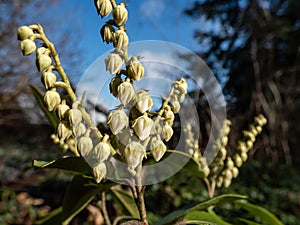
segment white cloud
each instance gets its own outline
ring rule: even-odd
[[[154,17],[158,18],[162,13],[165,7],[165,5],[162,1],[156,0],[147,0],[149,1],[145,1],[141,4],[139,9],[141,14],[147,17]]]

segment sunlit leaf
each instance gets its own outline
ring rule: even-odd
[[[91,168],[85,161],[82,157],[66,156],[49,162],[34,160],[33,162],[33,166],[37,168],[51,168],[64,170],[70,172],[74,174],[79,174],[88,176],[92,176],[92,170]]]

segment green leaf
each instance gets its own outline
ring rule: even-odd
[[[34,222],[34,225],[47,225],[60,224],[63,219],[64,216],[62,212],[62,206],[58,208],[54,210],[53,210],[44,217]]]
[[[222,218],[213,213],[202,211],[195,211],[187,213],[185,217],[184,216],[184,220],[188,220],[186,221],[192,220],[202,222],[204,221],[212,224],[225,225],[230,225],[230,223],[225,222]]]
[[[86,207],[95,196],[103,191],[108,191],[115,183],[104,184],[100,184],[96,185],[89,179],[85,178],[81,176],[75,176],[72,181],[69,185],[66,191],[62,206],[57,209],[53,211],[48,215],[35,223],[38,225],[47,225],[60,224],[65,225],[69,224],[74,217]]]
[[[281,221],[274,215],[270,212],[264,208],[260,206],[255,205],[244,201],[237,201],[236,203],[251,214],[256,217],[259,217],[264,224],[273,225],[283,225]]]
[[[44,106],[43,99],[43,95],[39,88],[34,85],[31,84],[30,87],[33,94],[38,104],[42,110],[49,121],[54,130],[57,126],[59,122],[59,120],[55,113],[53,111],[51,112]]]
[[[116,200],[122,207],[126,209],[126,210],[133,218],[134,219],[139,219],[139,212],[136,205],[134,200],[131,195],[127,192],[123,190],[110,189],[110,193],[112,196],[112,198]]]
[[[33,162],[33,166],[37,168],[52,168],[64,170],[72,173],[77,175],[81,175],[92,176],[92,170],[91,168],[85,161],[82,157],[68,156],[66,156],[49,162],[34,160]]]
[[[165,162],[169,164],[171,164],[167,166],[172,166],[173,169],[178,171],[182,169],[183,170],[193,175],[202,179],[206,176],[205,175],[200,165],[200,163],[195,160],[191,157],[192,156],[181,151],[175,150],[167,150],[167,151],[164,157],[169,157],[171,154],[175,157],[178,157],[180,158],[180,160],[176,160],[176,158],[173,160],[169,160]],[[181,163],[182,161],[187,162],[183,167]],[[174,156],[173,154],[175,154],[175,156]]]
[[[246,199],[247,197],[245,196],[233,194],[224,194],[226,195],[221,195],[195,205],[194,206],[187,209],[180,209],[171,213],[156,223],[156,225],[170,224],[174,224],[174,221],[179,219],[183,217],[188,213],[194,211],[200,211],[208,209],[209,207],[218,205],[224,203],[229,203],[237,200]]]
[[[242,218],[235,218],[239,221],[243,223],[241,224],[252,225],[262,225],[260,224],[255,222]]]

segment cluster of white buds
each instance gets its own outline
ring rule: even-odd
[[[46,91],[43,97],[43,103],[48,110],[54,112],[59,120],[56,129],[56,133],[51,135],[52,141],[64,150],[71,149],[77,156],[81,155],[92,167],[96,182],[100,182],[106,175],[106,162],[115,151],[110,144],[108,135],[103,136],[91,121],[83,106],[82,102],[78,101],[67,77],[61,65],[53,44],[49,41],[44,33],[43,28],[39,25],[31,25],[29,26],[23,26],[18,29],[18,38],[21,42],[20,47],[24,55],[29,55],[36,51],[36,64],[38,71],[42,72],[41,80],[45,87]],[[111,73],[118,73],[123,63],[122,58],[117,54],[111,54],[109,59],[107,59],[107,68]],[[101,16],[107,16],[112,10],[111,2],[109,1],[95,1]],[[112,115],[113,119],[111,126],[117,132],[122,129],[119,122],[124,120],[124,115],[118,111]],[[57,92],[57,88],[64,88],[68,94],[64,96]],[[43,41],[42,46],[36,49],[35,39],[39,39]],[[123,122],[124,126],[128,125],[128,119]],[[70,101],[69,106],[67,103],[68,97]],[[118,40],[121,41],[121,35]],[[59,76],[61,79],[57,80]]]
[[[188,152],[192,157],[195,161],[199,162],[201,170],[202,170],[206,178],[209,175],[210,171],[210,169],[207,164],[207,159],[203,156],[199,147],[199,144],[197,139],[195,139],[194,134],[192,130],[192,127],[190,123],[187,123],[184,128],[185,139],[186,149],[188,149]]]
[[[213,162],[211,163],[210,168],[211,171],[210,174],[209,174],[212,179],[215,179],[217,177],[224,167],[224,162],[226,158],[227,154],[226,145],[227,147],[228,141],[228,137],[230,130],[231,121],[226,119],[223,123],[223,124],[219,132],[218,138],[216,140],[213,146],[213,150],[217,152],[217,154]]]
[[[262,128],[267,122],[266,118],[261,114],[254,118],[254,123],[249,126],[249,130],[247,130],[243,131],[243,136],[242,140],[238,142],[238,144],[237,149],[234,151],[232,159],[231,157],[227,157],[225,163],[225,165],[219,175],[216,179],[216,183],[218,187],[224,186],[225,187],[229,187],[231,183],[232,179],[237,177],[239,173],[239,169],[238,168],[242,166],[242,165],[248,158],[248,154],[249,150],[253,148],[254,143],[256,139],[256,136],[262,132]]]
[[[108,55],[105,59],[106,70],[114,76],[111,80],[109,87],[112,94],[119,99],[120,103],[119,107],[110,113],[107,118],[107,123],[112,133],[119,138],[126,135],[126,142],[122,141],[117,142],[115,148],[120,150],[120,152],[126,161],[130,172],[134,174],[137,166],[141,164],[146,155],[146,149],[149,148],[154,160],[159,161],[167,150],[164,141],[169,141],[173,135],[173,131],[172,127],[174,119],[174,113],[178,112],[180,108],[180,103],[184,101],[184,96],[187,91],[187,85],[184,79],[174,82],[169,96],[165,103],[157,115],[149,112],[153,105],[153,100],[147,91],[143,90],[135,90],[133,85],[135,81],[140,81],[144,76],[145,71],[139,56],[128,57],[128,47],[129,39],[126,33],[126,29],[125,24],[128,18],[128,14],[125,3],[121,3],[118,5],[111,5],[106,1],[102,0],[95,0],[95,4],[97,11],[102,17],[107,16],[112,10],[112,20],[107,21],[105,25],[100,29],[100,34],[104,42],[113,44],[115,50]]]

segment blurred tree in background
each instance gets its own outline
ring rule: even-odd
[[[300,65],[300,2],[296,0],[271,0],[231,0],[227,1],[217,0],[195,1],[193,7],[184,11],[188,16],[200,19],[202,25],[195,33],[195,38],[199,40],[200,47],[199,54],[205,61],[223,84],[228,103],[228,116],[243,122],[234,123],[241,129],[256,114],[262,112],[268,117],[268,127],[258,147],[265,150],[257,152],[258,157],[275,163],[282,159],[289,165],[299,163],[300,155],[298,150],[300,130],[298,125],[300,121],[297,115],[300,106],[299,101],[300,87],[299,83]],[[239,137],[232,137],[234,141]]]

